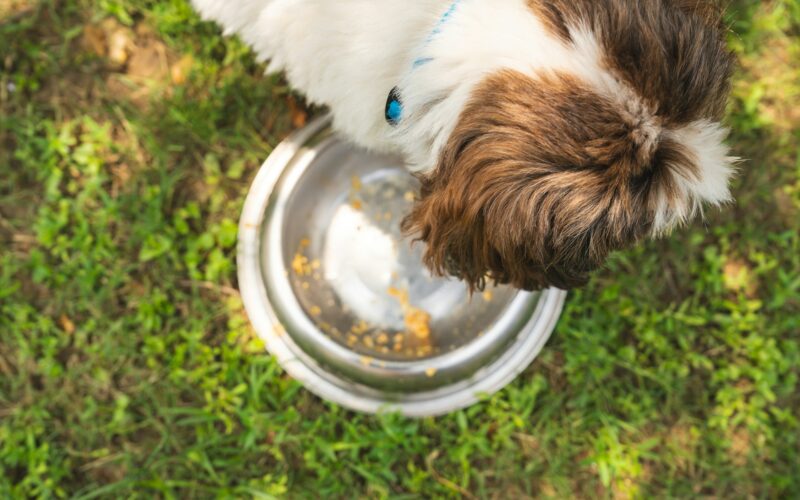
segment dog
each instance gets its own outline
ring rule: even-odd
[[[736,163],[725,143],[728,133],[722,122],[736,60],[727,47],[722,7],[713,1],[693,0],[191,0],[203,18],[222,24],[226,34],[238,34],[273,71],[284,71],[291,85],[306,95],[310,102],[330,107],[335,128],[359,144],[376,151],[401,153],[421,182],[421,193],[403,223],[403,231],[426,243],[425,263],[436,276],[453,275],[477,290],[490,281],[532,291],[552,286],[566,289],[582,286],[612,252],[632,247],[647,238],[665,235],[709,206],[719,206],[731,200],[729,185]]]

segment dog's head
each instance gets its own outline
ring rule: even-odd
[[[695,1],[665,0],[642,2],[634,0],[528,0],[530,12],[573,60],[565,64],[499,67],[481,77],[471,88],[458,120],[437,149],[435,166],[420,174],[423,193],[404,222],[404,229],[427,244],[425,262],[436,274],[453,274],[479,289],[487,279],[529,290],[552,286],[570,288],[583,284],[591,271],[602,265],[611,252],[630,247],[646,237],[661,234],[693,216],[705,203],[718,204],[728,200],[732,161],[723,142],[727,132],[718,124],[725,107],[734,60],[726,48],[718,9]]]

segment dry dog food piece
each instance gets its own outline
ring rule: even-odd
[[[359,177],[353,176],[351,178],[350,203],[352,208],[358,211],[362,211],[364,207],[363,201],[358,197],[358,193],[362,190],[363,186],[361,181]]]
[[[356,324],[351,327],[350,332],[356,335],[361,335],[365,333],[370,329],[370,325],[366,321],[362,320]]]
[[[312,306],[310,309],[310,312],[312,316],[318,316],[322,314],[322,311],[320,307],[316,306]]]
[[[425,339],[430,337],[430,315],[427,313],[419,309],[412,309],[406,313],[405,320],[406,329],[420,339]]]
[[[311,274],[311,267],[309,263],[309,259],[305,256],[297,252],[294,257],[291,264],[292,270],[299,276],[306,276]]]
[[[402,353],[416,357],[424,357],[433,353],[432,336],[420,337],[413,333],[406,333]]]
[[[405,339],[405,333],[396,333],[393,338],[393,350],[398,353],[403,351],[404,347]]]
[[[302,277],[311,275],[313,270],[318,269],[322,264],[317,260],[310,262],[308,258],[304,254],[304,250],[310,245],[310,241],[308,238],[304,238],[299,242],[299,247],[291,263],[291,267],[295,274]]]
[[[416,350],[416,355],[419,357],[427,356],[433,353],[433,349],[432,345],[428,344],[420,346]]]
[[[418,357],[422,357],[430,355],[433,351],[430,324],[431,316],[425,311],[411,305],[407,291],[392,287],[388,291],[390,295],[398,299],[404,313],[404,322],[406,329],[406,333],[400,333],[394,337],[394,350]]]
[[[483,299],[487,302],[491,302],[493,299],[493,293],[490,291],[486,291],[481,295],[483,295]]]
[[[404,321],[407,331],[420,339],[426,339],[430,337],[430,314],[421,309],[415,307],[411,305],[409,300],[408,291],[390,287],[388,293],[399,301],[404,314]]]

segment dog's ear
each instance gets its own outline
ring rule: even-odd
[[[610,98],[600,95],[577,78],[562,73],[535,78],[511,71],[503,71],[488,77],[473,95],[441,155],[437,169],[422,178],[422,196],[404,222],[403,229],[427,243],[425,262],[435,273],[455,275],[476,289],[490,280],[529,290],[552,286],[568,289],[585,283],[591,271],[602,265],[611,252],[629,247],[657,230],[656,226],[687,215],[699,202],[700,196],[690,187],[703,179],[700,164],[691,151],[654,117],[642,118]],[[723,173],[726,190],[729,173]]]
[[[588,273],[603,263],[610,252],[630,245],[651,230],[652,214],[648,215],[650,184],[642,167],[654,154],[653,138],[614,111],[614,105],[590,90],[577,79],[562,75],[535,80],[522,74],[506,71],[489,78],[474,95],[442,154],[436,171],[422,178],[422,197],[404,223],[404,229],[427,243],[425,262],[435,273],[456,275],[474,288],[483,286],[487,279],[526,289],[538,289],[549,286],[571,288],[585,283]]]
[[[566,45],[592,50],[595,43],[600,50],[602,69],[623,82],[637,97],[651,106],[664,121],[683,124],[702,119],[719,121],[723,116],[730,91],[731,76],[735,66],[735,58],[727,47],[724,7],[728,0],[527,0],[531,9],[553,36],[560,38]]]

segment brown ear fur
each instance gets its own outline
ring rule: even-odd
[[[703,118],[719,120],[725,111],[735,59],[726,47],[722,0],[527,0],[531,9],[553,33],[567,43],[572,42],[570,29],[577,26],[588,28],[597,38],[603,50],[605,67],[630,87],[669,125],[685,124]]]
[[[664,143],[654,152],[638,139],[638,123],[615,110],[615,106],[572,77],[563,74],[535,80],[519,73],[503,71],[487,79],[474,95],[444,151],[438,169],[422,178],[423,196],[404,223],[404,229],[428,243],[425,262],[437,274],[453,274],[480,289],[488,279],[526,289],[539,289],[550,285],[568,289],[585,283],[589,272],[602,264],[611,251],[628,246],[650,232],[655,200],[654,184],[669,191],[670,176],[661,176],[642,166],[682,154],[675,144]]]
[[[490,280],[532,290],[550,286],[569,288],[585,284],[591,271],[602,265],[611,252],[632,246],[652,232],[657,204],[677,194],[676,179],[697,178],[697,168],[691,155],[662,131],[702,119],[717,120],[724,110],[733,62],[722,37],[719,9],[709,2],[688,0],[528,0],[531,7],[554,35],[571,44],[569,26],[586,26],[594,32],[603,48],[605,68],[638,97],[650,116],[645,119],[569,74],[550,74],[534,78],[507,70],[488,76],[474,93],[443,151],[435,171],[422,177],[422,196],[402,225],[406,232],[427,243],[425,262],[434,273],[455,275],[476,289]]]

